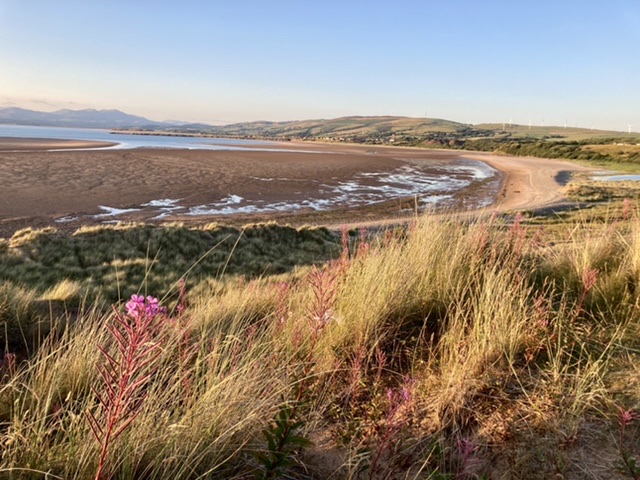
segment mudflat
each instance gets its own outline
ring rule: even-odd
[[[15,137],[0,137],[0,152],[13,151],[42,151],[58,149],[78,149],[101,148],[109,147],[117,145],[116,143],[93,141],[67,140],[61,139],[49,139],[43,138],[27,139]]]
[[[585,171],[589,169],[562,161],[509,157],[467,152],[351,145],[308,143],[288,143],[260,149],[227,150],[124,149],[49,151],[53,148],[74,148],[69,141],[0,139],[0,236],[6,236],[21,226],[52,224],[57,220],[68,218],[73,222],[92,223],[86,219],[100,212],[101,205],[124,209],[163,199],[179,199],[183,205],[202,205],[234,196],[267,202],[287,202],[317,194],[318,185],[349,180],[359,173],[381,174],[415,162],[438,163],[458,161],[462,158],[479,160],[488,164],[502,173],[501,187],[492,208],[511,209],[547,206],[562,199],[562,184],[556,180],[561,172]],[[148,220],[158,213],[141,210],[117,216],[117,220]],[[86,142],[76,142],[77,148],[87,148]],[[179,215],[167,215],[165,219],[181,219]]]

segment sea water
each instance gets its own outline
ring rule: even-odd
[[[125,149],[138,148],[166,148],[189,149],[232,150],[246,150],[242,147],[257,147],[278,144],[274,142],[249,140],[196,137],[163,136],[155,135],[135,135],[123,133],[111,133],[111,130],[75,128],[10,125],[0,125],[0,137],[10,137],[32,139],[72,140],[117,143],[113,148]]]

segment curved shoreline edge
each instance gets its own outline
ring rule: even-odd
[[[486,163],[502,173],[503,178],[498,197],[490,208],[500,212],[512,210],[531,210],[550,207],[561,204],[567,200],[564,194],[565,183],[558,180],[564,176],[598,171],[598,168],[580,165],[562,160],[531,157],[515,157],[475,152],[468,152],[464,157],[475,159]]]
[[[109,142],[82,140],[52,139],[48,138],[35,138],[13,137],[0,137],[0,152],[36,152],[56,150],[90,150],[113,147],[120,144],[116,142]]]
[[[326,144],[315,142],[290,142],[285,150],[291,150],[293,155],[302,153],[301,150],[312,150],[327,153],[327,165],[321,166],[326,169],[332,169],[331,165],[345,164],[349,158],[359,158],[358,162],[365,162],[368,156],[382,158],[386,157],[400,159],[410,158],[424,160],[445,160],[462,159],[482,162],[499,172],[501,180],[498,192],[490,205],[473,209],[469,209],[469,213],[475,212],[479,213],[497,211],[501,212],[513,210],[532,210],[551,207],[567,202],[563,194],[564,186],[562,178],[572,174],[590,172],[598,169],[579,165],[562,160],[545,159],[526,157],[510,157],[482,152],[442,150],[429,150],[417,148],[395,147],[383,147],[367,145],[333,144]],[[33,159],[41,157],[52,145],[61,146],[66,150],[85,150],[86,154],[96,158],[105,159],[106,152],[100,153],[96,152],[105,145],[97,142],[45,139],[26,139],[22,138],[15,143],[21,143],[24,149],[17,152],[21,157],[23,153]],[[9,223],[26,227],[31,218],[36,226],[48,222],[52,226],[56,219],[62,215],[80,210],[82,203],[77,203],[78,196],[73,208],[70,202],[57,214],[43,212],[36,217],[22,217],[11,215],[11,203],[17,200],[10,195],[5,200],[9,215],[0,221],[0,230],[15,230]],[[372,219],[364,222],[357,212],[344,211],[342,224],[355,225],[384,225],[403,222],[402,218],[379,216],[380,220]],[[153,149],[136,150],[136,152],[123,155],[119,166],[133,169],[134,158],[144,161],[153,161],[161,154]],[[170,157],[180,158],[180,162],[188,158],[193,159],[189,165],[199,165],[193,162],[196,156],[198,160],[204,155],[212,160],[217,156],[237,158],[232,150],[206,154],[198,152],[175,150],[175,154]],[[293,219],[294,213],[287,218],[275,216],[271,219],[295,224],[301,222],[327,226],[336,224],[333,219],[321,216],[317,219]],[[35,201],[39,198],[44,199],[49,191],[47,185],[51,178],[40,178],[41,185],[34,188],[30,198]],[[126,197],[132,192],[121,189],[122,185],[113,183],[117,198],[126,204],[140,203],[139,199]],[[242,153],[243,156],[264,159],[265,149],[260,149],[263,151],[252,154],[246,151]],[[256,221],[265,221],[265,217],[254,219],[239,216],[231,222],[245,221],[249,223]],[[14,193],[20,197],[26,195],[19,188],[30,188],[26,184],[21,187],[10,185],[15,191]],[[217,216],[203,217],[197,219],[199,223],[220,220]],[[71,154],[76,159],[75,168],[82,168],[80,152]],[[169,174],[173,171],[171,165],[177,165],[175,159],[166,165],[165,172]],[[52,165],[65,158],[58,149],[57,161],[51,160]],[[103,164],[107,171],[114,169],[117,165]],[[155,190],[163,189],[162,182],[156,184]],[[180,219],[167,217],[166,221],[180,221]],[[10,153],[8,149],[0,147],[0,152]],[[276,151],[283,152],[282,145],[278,145]],[[7,163],[8,173],[14,167]],[[194,180],[198,183],[201,179],[199,174]],[[122,221],[130,221],[133,219],[123,217]],[[82,190],[76,190],[77,195],[82,195]],[[0,215],[3,201],[0,197]],[[9,143],[9,139],[5,139],[5,145]],[[34,150],[33,157],[28,153]],[[33,165],[40,164],[41,159]],[[336,154],[352,154],[342,156]],[[16,165],[23,163],[21,159]],[[203,168],[207,164],[200,163]],[[166,163],[167,159],[159,160]],[[31,169],[30,174],[36,174]],[[236,159],[231,163],[237,163]],[[69,224],[69,228],[75,225]],[[13,160],[18,161],[17,157]]]

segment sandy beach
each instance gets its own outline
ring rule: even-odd
[[[464,154],[468,158],[473,158],[485,162],[500,171],[504,176],[502,186],[499,194],[491,210],[504,211],[524,209],[531,210],[553,206],[565,200],[563,193],[564,187],[573,174],[586,173],[600,170],[561,160],[526,157],[513,157],[475,152]]]
[[[6,236],[17,229],[29,225],[61,224],[55,220],[69,220],[69,227],[82,223],[91,223],[88,218],[101,212],[100,207],[106,205],[118,209],[138,209],[117,216],[118,220],[147,220],[157,218],[158,210],[143,209],[140,205],[167,199],[179,199],[183,205],[204,205],[226,199],[242,198],[247,201],[285,203],[317,194],[318,185],[343,184],[363,172],[374,177],[390,171],[417,165],[428,170],[433,163],[435,169],[462,158],[482,161],[502,173],[501,181],[495,202],[488,208],[502,210],[530,209],[550,206],[562,200],[563,183],[572,172],[582,172],[590,169],[563,161],[501,156],[481,153],[352,145],[305,143],[277,144],[272,149],[233,151],[159,149],[48,151],[53,148],[88,148],[88,142],[41,140],[0,139],[0,236]],[[207,221],[206,215],[187,218],[176,215],[165,215],[166,219]],[[474,195],[488,195],[484,190]],[[311,208],[301,211],[308,215]],[[162,212],[172,213],[169,207]],[[330,201],[321,197],[318,201]]]

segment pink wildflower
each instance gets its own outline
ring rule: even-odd
[[[409,389],[405,386],[403,386],[402,389],[402,396],[406,402],[410,400],[410,394]]]
[[[144,296],[140,295],[133,294],[130,301],[126,303],[125,308],[126,306],[127,315],[133,318],[139,317],[144,311],[144,302],[145,304]]]
[[[127,316],[135,320],[139,320],[142,316],[154,317],[160,314],[164,314],[167,310],[163,307],[159,307],[159,300],[155,297],[149,296],[145,297],[141,295],[131,295],[131,300],[125,304]]]
[[[159,305],[159,300],[156,298],[151,296],[147,296],[146,301],[145,310],[145,314],[148,316],[153,316],[157,315],[161,313]]]
[[[162,331],[167,319],[164,308],[160,308],[158,299],[150,296],[146,298],[134,294],[125,306],[126,314],[122,315],[116,309],[113,322],[106,327],[113,338],[114,350],[98,346],[105,360],[97,369],[102,383],[102,388],[91,387],[101,407],[95,414],[89,410],[86,415],[89,425],[101,448],[95,480],[112,477],[103,475],[107,468],[107,457],[112,446],[113,441],[123,433],[135,419],[140,412],[147,395],[146,387],[154,373],[153,363],[160,353],[160,346],[165,339]]]
[[[388,399],[390,403],[393,402],[395,396],[393,390],[390,388],[388,388],[386,392],[387,396]]]
[[[457,448],[460,458],[460,462],[456,478],[464,479],[471,478],[476,478],[474,472],[479,465],[479,458],[476,457],[476,452],[478,447],[471,439],[464,438],[457,441]]]
[[[620,412],[619,418],[619,422],[622,427],[625,427],[632,423],[635,420],[636,416],[635,412],[631,409],[627,410],[621,409]]]

